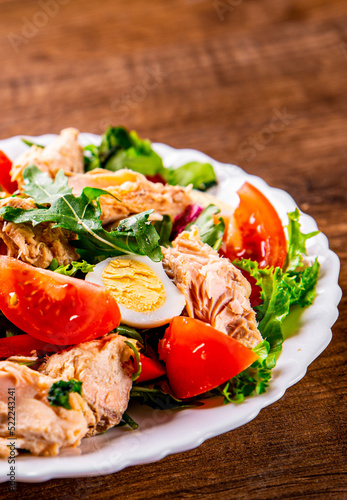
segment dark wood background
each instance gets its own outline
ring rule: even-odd
[[[345,292],[347,287],[347,164],[347,2],[343,0],[176,0],[169,1],[111,0],[52,0],[50,14],[44,14],[43,6],[49,1],[0,0],[0,139],[21,133],[35,135],[58,131],[65,126],[75,126],[81,130],[99,133],[109,124],[124,124],[137,130],[140,135],[180,148],[189,147],[199,149],[221,161],[239,164],[250,173],[263,177],[269,184],[287,190],[296,200],[300,207],[314,217],[343,262],[340,283]],[[347,499],[346,434],[346,301],[345,297],[340,304],[340,317],[333,329],[333,340],[327,349],[309,368],[305,378],[286,392],[281,400],[262,411],[254,421],[234,431],[210,440],[195,450],[168,457],[157,463],[129,468],[113,475],[87,479],[55,480],[40,484],[18,484],[17,498],[35,499],[124,498],[130,499],[193,498],[282,499],[286,498]],[[2,485],[0,498],[11,498],[6,485]]]

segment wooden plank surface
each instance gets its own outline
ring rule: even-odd
[[[175,147],[199,149],[221,161],[239,164],[250,173],[261,176],[271,185],[287,190],[303,210],[315,217],[321,230],[329,237],[331,248],[339,254],[342,264],[340,283],[345,293],[347,288],[347,94],[347,3],[343,0],[192,0],[152,1],[126,0],[95,2],[89,0],[53,0],[46,14],[48,1],[0,0],[0,102],[1,106],[0,139],[19,134],[35,135],[58,131],[65,126],[75,126],[81,130],[99,133],[109,124],[122,123],[155,141],[165,142]],[[286,392],[281,400],[262,411],[255,420],[236,430],[210,440],[194,450],[168,457],[157,463],[133,467],[109,476],[83,479],[61,479],[39,484],[18,484],[17,498],[73,499],[86,498],[104,499],[191,498],[282,499],[286,498],[347,499],[346,434],[346,354],[347,300],[343,297],[331,344],[309,368],[305,378]],[[0,498],[12,498],[6,486],[1,485]]]

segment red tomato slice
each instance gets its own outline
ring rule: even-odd
[[[18,183],[11,180],[10,172],[12,165],[11,161],[0,149],[0,186],[10,194],[14,193],[18,188]]]
[[[262,269],[267,266],[282,267],[285,261],[287,250],[287,243],[282,223],[276,211],[269,201],[257,188],[247,182],[245,182],[238,192],[240,199],[240,203],[234,213],[234,219],[227,220],[227,224],[228,230],[226,231],[224,241],[220,252],[232,261],[243,258],[250,259],[257,261]],[[232,227],[235,223],[236,227]]]
[[[140,376],[136,380],[136,382],[144,382],[152,380],[166,374],[165,368],[160,361],[149,358],[141,353],[140,354],[141,368],[141,372]]]
[[[0,340],[0,358],[7,358],[11,356],[30,356],[31,352],[35,350],[41,353],[49,353],[56,352],[62,349],[62,346],[57,346],[44,342],[33,337],[29,335],[25,334],[2,338]]]
[[[78,343],[102,336],[118,326],[120,322],[120,312],[116,301],[103,287],[74,278],[69,277],[50,271],[36,268],[10,257],[0,256],[0,309],[8,319],[23,331],[43,341],[59,345],[68,345]]]
[[[251,365],[258,357],[254,352],[235,340],[220,332],[209,325],[196,319],[185,317],[175,317],[166,331],[163,339],[159,343],[159,356],[166,364],[167,375],[171,387],[176,396],[181,399],[189,398],[201,394],[218,386],[241,372]]]

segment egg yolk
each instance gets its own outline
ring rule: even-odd
[[[146,264],[128,259],[113,259],[105,268],[102,274],[102,280],[104,285],[112,294],[118,303],[128,309],[138,312],[149,312],[154,311],[163,305],[166,299],[166,292],[163,283],[154,271]]]

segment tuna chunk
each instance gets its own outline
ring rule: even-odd
[[[51,377],[41,374],[23,365],[8,361],[0,361],[0,456],[6,456],[10,453],[6,445],[9,441],[7,437],[16,437],[16,449],[22,448],[28,450],[35,455],[57,455],[62,447],[79,446],[81,438],[86,434],[88,428],[86,419],[83,411],[85,404],[82,397],[76,393],[70,394],[71,411],[61,407],[51,406],[47,398],[48,392],[54,381]],[[8,418],[9,413],[12,409],[13,400],[9,399],[9,390],[15,388],[15,427],[14,436],[9,436],[9,426],[12,422]]]
[[[73,261],[78,259],[78,255],[73,247],[69,244],[69,240],[75,239],[77,235],[61,228],[54,228],[52,223],[42,223],[34,226],[30,223],[22,223],[18,224],[5,221],[0,217],[0,237],[7,249],[6,256],[17,258],[36,267],[47,268],[54,257],[60,265],[66,265]],[[16,208],[21,208],[27,210],[37,208],[32,199],[13,198],[11,197],[0,201],[0,207],[9,206]]]
[[[250,284],[238,269],[227,259],[220,257],[218,253],[209,246],[201,242],[198,229],[194,226],[190,232],[184,231],[174,240],[171,248],[162,248],[164,257],[163,264],[168,276],[172,278],[177,286],[186,297],[186,314],[190,317],[196,318],[208,323],[218,330],[234,338],[250,348],[256,346],[262,339],[261,335],[258,330],[254,311],[251,307],[249,299],[251,288]]]
[[[120,422],[122,416],[128,405],[129,397],[132,384],[133,367],[128,361],[133,352],[124,342],[125,338],[114,334],[112,334],[103,338],[81,344],[68,351],[52,355],[44,364],[40,366],[39,371],[54,378],[68,380],[72,378],[82,381],[83,396],[94,414],[95,420],[90,427],[87,435],[93,435],[104,431]]]
[[[101,215],[101,220],[106,224],[111,223],[124,218],[132,214],[138,213],[150,209],[154,209],[155,213],[163,215],[167,214],[173,217],[182,212],[192,202],[190,194],[192,192],[190,187],[186,188],[178,186],[164,185],[160,183],[154,183],[146,179],[146,177],[139,173],[124,169],[116,172],[111,172],[101,169],[97,169],[82,175],[75,175],[69,179],[69,186],[73,188],[73,193],[78,196],[84,187],[88,186],[104,189],[111,193],[115,197],[107,196],[100,197]]]
[[[23,170],[30,165],[34,165],[42,171],[48,173],[53,179],[60,169],[67,173],[81,173],[84,171],[83,150],[77,140],[79,131],[73,128],[68,128],[61,131],[60,135],[50,144],[44,148],[33,145],[30,149],[18,157],[13,164],[11,171],[11,179],[18,182],[20,188],[23,184]]]

